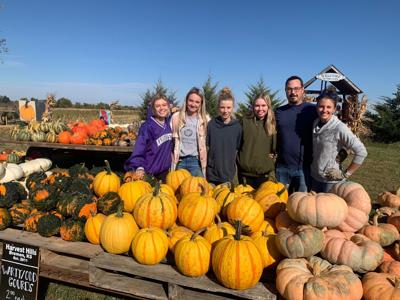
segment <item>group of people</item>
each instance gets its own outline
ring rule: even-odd
[[[270,97],[266,94],[260,94],[254,99],[250,115],[244,116],[240,121],[234,118],[235,98],[229,88],[223,88],[218,95],[218,116],[212,119],[207,114],[205,100],[201,90],[195,87],[190,89],[181,108],[172,114],[170,104],[165,95],[156,94],[150,103],[149,116],[140,128],[135,146],[131,155],[124,165],[125,170],[135,172],[138,177],[150,174],[163,181],[169,171],[177,169],[186,169],[194,176],[205,176],[210,183],[217,185],[226,182],[232,182],[236,173],[240,184],[245,182],[256,188],[263,182],[273,178],[287,186],[289,192],[302,191],[328,192],[334,184],[351,176],[360,166],[367,155],[364,145],[336,115],[337,99],[331,95],[322,93],[317,99],[317,104],[304,102],[304,88],[302,79],[296,75],[286,79],[285,88],[288,103],[273,111]],[[343,170],[341,162],[348,150],[354,153],[351,163]]]

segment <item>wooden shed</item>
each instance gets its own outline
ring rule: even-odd
[[[349,102],[356,102],[354,106],[358,106],[358,95],[364,92],[356,85],[336,67],[334,65],[330,65],[324,69],[309,80],[304,83],[306,98],[309,101],[315,101],[316,97],[326,90],[330,90],[337,94],[337,97],[341,111],[340,114],[341,119],[345,122],[349,119]],[[319,89],[315,87],[315,83],[318,79],[320,83]]]

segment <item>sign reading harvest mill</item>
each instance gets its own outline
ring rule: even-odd
[[[33,300],[37,298],[37,291],[39,275],[39,247],[31,246],[18,243],[3,241],[3,255],[1,260],[0,299],[21,300]]]

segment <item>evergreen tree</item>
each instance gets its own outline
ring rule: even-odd
[[[264,93],[268,95],[271,99],[272,107],[274,110],[278,107],[282,105],[284,101],[283,101],[277,97],[278,91],[272,92],[270,88],[267,87],[265,83],[263,78],[261,77],[256,84],[250,85],[247,92],[245,94],[246,98],[247,98],[245,103],[239,103],[236,115],[239,119],[251,113],[252,108],[254,100],[260,95]]]
[[[211,117],[216,117],[218,114],[218,98],[216,90],[217,90],[218,83],[213,84],[212,81],[211,75],[209,75],[208,78],[202,87],[203,91],[204,98],[206,105],[206,109],[208,113]]]
[[[367,111],[366,116],[366,122],[369,127],[373,133],[373,138],[377,141],[388,143],[396,142],[400,141],[400,85],[397,85],[397,91],[393,94],[393,98],[385,96],[380,98],[384,101],[373,106],[374,113]]]
[[[141,95],[142,103],[140,107],[139,108],[139,115],[141,120],[145,120],[147,116],[147,110],[150,103],[153,97],[157,94],[161,94],[166,96],[172,107],[174,107],[178,106],[176,95],[176,91],[171,91],[167,88],[166,88],[161,80],[158,80],[154,87],[151,89],[147,89],[145,93]]]

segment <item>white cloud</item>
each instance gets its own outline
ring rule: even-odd
[[[85,102],[89,103],[104,102],[109,102],[113,100],[119,100],[120,104],[133,105],[139,105],[141,101],[140,95],[144,93],[146,89],[151,88],[152,84],[137,82],[107,83],[94,83],[72,82],[32,82],[34,83],[20,84],[10,84],[0,83],[0,94],[5,95],[13,99],[18,99],[22,97],[44,99],[48,93],[54,93],[57,98],[65,97],[70,99],[75,102]]]

